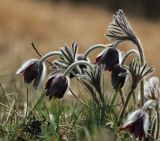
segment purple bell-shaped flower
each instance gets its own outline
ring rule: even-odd
[[[124,84],[128,73],[127,74],[127,69],[122,66],[118,64],[118,65],[115,66],[112,71],[111,76],[111,80],[113,88],[113,89],[122,88]]]
[[[130,115],[128,117],[126,121],[120,129],[121,130],[128,130],[130,133],[135,135],[135,137],[140,139],[141,140],[147,136],[149,121],[148,114],[144,111],[140,109],[137,110]]]
[[[60,98],[58,99],[62,98],[67,91],[69,87],[69,81],[68,77],[63,75],[62,73],[57,73],[59,74],[55,74],[50,77],[47,82],[46,85],[45,89],[47,90],[46,92],[46,96],[49,96],[49,100],[50,100],[54,97],[55,98]]]
[[[98,65],[103,64],[105,66],[105,70],[107,70],[112,71],[112,70],[115,66],[115,65],[119,64],[121,59],[120,60],[121,54],[121,53],[117,48],[109,47],[105,49],[96,57],[95,65],[96,64]]]
[[[39,59],[32,59],[27,61],[17,70],[16,74],[20,74],[21,73],[23,74],[25,83],[29,84],[30,83],[34,80],[33,85],[35,89],[37,88],[44,78],[45,76],[46,71],[46,67],[44,63],[39,64],[41,63],[39,63]]]

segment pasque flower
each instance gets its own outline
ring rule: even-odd
[[[72,70],[73,73],[70,73],[70,78],[73,78],[75,76],[74,74],[80,74],[81,73],[81,74],[84,74],[85,72],[84,69],[87,69],[87,66],[83,64],[80,65],[78,65],[75,68],[73,68],[73,70]],[[84,55],[83,54],[77,54],[76,59],[77,61],[84,60],[84,61],[87,61],[90,62],[89,59],[87,57],[84,57]],[[73,74],[73,73],[75,73]]]
[[[147,81],[145,82],[144,89],[144,95],[147,100],[151,100],[149,99],[157,101],[160,103],[160,85],[159,78],[157,77],[152,77]]]
[[[46,71],[46,67],[44,63],[40,63],[39,60],[40,59],[32,59],[27,61],[17,70],[16,74],[22,73],[23,74],[25,83],[29,84],[30,83],[34,80],[33,84],[34,88],[37,88],[41,82],[44,78]]]
[[[133,133],[135,137],[140,139],[141,140],[147,136],[148,128],[149,123],[148,125],[149,120],[148,115],[144,110],[140,109],[137,110],[133,112],[133,113],[129,115],[127,119],[123,125],[120,129],[121,130],[128,130],[132,135]]]
[[[113,88],[113,89],[122,88],[124,84],[128,73],[127,74],[127,69],[122,66],[118,64],[113,68],[111,75],[111,80]]]
[[[88,58],[86,56],[85,58],[83,54],[78,54],[77,57],[77,61],[83,60],[89,62],[90,62]],[[84,69],[87,69],[87,66],[83,64],[79,65],[79,67],[81,71],[82,75],[84,73]]]
[[[97,65],[103,64],[105,66],[105,70],[107,70],[112,71],[112,70],[115,66],[116,65],[120,63],[121,57],[121,52],[116,48],[110,47],[108,47],[102,51],[96,58],[95,64],[99,64]]]
[[[62,98],[67,91],[69,86],[69,81],[68,77],[61,73],[57,73],[57,74],[52,75],[48,80],[46,84],[45,90],[46,88],[47,92],[46,90],[46,96],[49,96],[49,100],[50,100],[54,97],[55,98],[60,98],[58,99]]]

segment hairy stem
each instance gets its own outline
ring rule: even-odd
[[[94,45],[90,47],[85,51],[84,55],[85,59],[93,50],[100,48],[104,49],[108,46],[106,45],[101,44],[98,44]]]
[[[54,52],[50,52],[46,54],[43,56],[42,57],[40,60],[40,64],[41,64],[50,57],[53,56],[57,55],[58,56],[62,55],[61,54],[61,52],[59,51],[52,51]]]
[[[130,98],[136,87],[134,87],[132,86],[130,91],[129,92],[128,96],[127,97],[123,107],[122,108],[121,113],[120,111],[118,123],[119,125],[121,121],[123,116],[124,116],[125,112],[126,109],[129,102]]]
[[[141,43],[139,39],[138,38],[137,36],[135,41],[132,42],[137,46],[138,52],[139,50],[139,55],[142,67],[145,63],[145,57],[143,48]],[[143,79],[140,83],[140,89],[141,103],[143,106],[144,102],[144,81]],[[125,62],[124,60],[123,62]]]
[[[28,113],[29,103],[29,93],[28,84],[27,86],[27,100],[26,98],[27,103],[27,107],[25,115],[26,117]]]
[[[145,60],[144,51],[141,43],[139,39],[137,37],[137,43],[136,44],[138,48],[140,56],[141,64],[142,65],[146,64],[145,63]],[[140,83],[140,89],[141,101],[142,106],[144,103],[144,81],[143,79]]]
[[[89,89],[87,89],[90,94],[90,95],[99,107],[100,105],[98,98],[97,99],[96,95],[92,94],[91,93]],[[85,87],[87,88],[85,84],[78,78],[77,80]]]
[[[155,116],[152,120],[152,126],[151,131],[151,135],[155,140],[155,135],[156,123],[156,119]]]
[[[87,107],[89,107],[89,106],[76,96],[76,95],[71,89],[70,87],[69,89],[70,91],[75,98],[75,100],[76,98],[78,102],[79,100],[79,102]]]
[[[141,43],[139,39],[137,39],[137,43],[136,44],[138,48],[140,56],[141,64],[144,65],[145,64],[145,60],[144,51]]]
[[[113,97],[111,101],[110,107],[112,107],[116,99],[118,92],[117,90],[113,96]]]
[[[140,56],[138,51],[134,49],[130,50],[125,54],[125,55],[122,60],[121,65],[124,65],[127,59],[130,55],[135,54],[139,60],[140,58]]]
[[[125,102],[125,97],[122,87],[119,91],[120,97],[121,97],[121,101],[124,106]]]
[[[159,134],[159,123],[160,125],[159,121],[160,123],[159,115],[159,111],[157,106],[156,110],[157,118],[157,127],[156,136],[156,140],[158,140]]]
[[[101,92],[102,91],[98,92],[102,103],[101,112],[102,112],[101,115],[102,113],[101,118],[101,122],[103,123],[105,119],[107,114],[107,110],[108,108],[105,101],[103,93]]]
[[[38,55],[40,57],[42,57],[41,53],[38,51],[34,44],[35,43],[31,43],[32,46],[34,50]],[[47,63],[52,66],[52,63],[51,62],[47,60]]]
[[[67,74],[70,73],[73,68],[78,65],[82,65],[81,64],[89,66],[92,70],[93,68],[93,66],[86,61],[80,60],[82,61],[77,61],[73,63],[65,70],[64,75],[65,76],[69,75]]]

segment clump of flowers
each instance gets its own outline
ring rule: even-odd
[[[17,72],[17,74],[21,73],[23,74],[25,83],[29,84],[33,81],[33,85],[36,89],[45,77],[46,67],[45,63],[49,57],[54,56],[58,56],[58,59],[53,61],[53,63],[50,63],[52,69],[53,69],[46,83],[45,90],[45,96],[48,96],[50,100],[58,98],[58,99],[62,99],[69,90],[71,90],[72,84],[68,83],[71,78],[75,78],[83,84],[83,86],[87,88],[90,95],[99,113],[99,117],[101,125],[103,125],[111,121],[116,129],[117,126],[121,131],[125,130],[125,132],[131,133],[130,138],[138,138],[139,140],[143,140],[147,139],[150,140],[154,139],[158,139],[159,135],[159,109],[160,95],[159,78],[155,77],[150,78],[149,81],[145,81],[145,77],[150,75],[154,71],[153,67],[147,64],[146,62],[142,45],[139,39],[133,30],[126,17],[122,10],[118,10],[109,26],[107,35],[108,39],[112,41],[112,43],[107,45],[99,44],[94,45],[90,47],[83,53],[78,53],[78,46],[75,42],[70,47],[66,45],[58,51],[49,52],[43,56],[39,59],[33,59],[28,61],[23,64]],[[137,48],[122,53],[119,45],[126,41],[131,41]],[[91,62],[89,58],[89,54],[97,48],[103,49],[101,53],[96,57],[94,63]],[[111,95],[105,93],[104,88],[104,84],[109,81],[112,85],[113,91]],[[133,97],[138,97],[135,93],[138,88],[141,95],[141,102],[140,106],[136,103],[131,103]],[[105,81],[103,77],[106,71],[109,71],[111,75],[111,80]],[[127,59],[131,54],[135,54],[134,58],[130,62],[126,64]],[[123,88],[127,82],[129,86],[128,91],[124,91]],[[120,104],[116,102],[117,96],[119,96],[121,100]],[[154,110],[148,113],[148,112],[153,104],[155,106]],[[75,95],[74,96],[82,103]]]

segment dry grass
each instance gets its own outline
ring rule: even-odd
[[[78,42],[81,51],[90,46],[96,43],[106,43],[108,42],[105,38],[106,29],[107,25],[111,20],[112,14],[106,11],[93,7],[83,5],[79,6],[77,5],[73,6],[65,4],[61,4],[57,5],[53,4],[45,3],[29,0],[2,0],[0,3],[0,60],[1,64],[0,69],[0,74],[8,73],[8,71],[15,71],[16,67],[24,60],[33,56],[37,57],[34,53],[31,47],[30,43],[33,41],[41,52],[44,53],[48,51],[57,49],[65,43],[71,44],[72,40]],[[129,20],[134,27],[133,27],[139,36],[144,46],[148,61],[155,66],[156,70],[159,75],[160,69],[159,71],[160,66],[159,61],[160,58],[159,53],[160,40],[159,39],[160,27],[160,23],[153,23],[134,18],[128,15],[127,16]],[[127,11],[124,12],[127,13]]]

